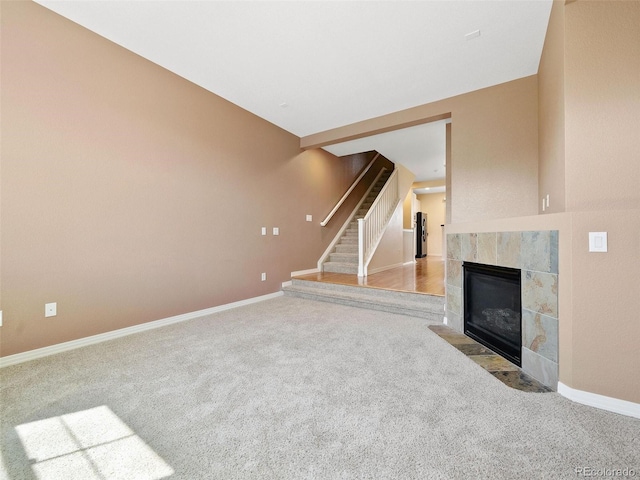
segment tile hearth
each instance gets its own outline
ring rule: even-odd
[[[528,392],[544,393],[554,391],[524,372],[518,367],[472,339],[461,333],[453,329],[443,325],[434,325],[427,327],[481,367],[508,386],[515,389]]]

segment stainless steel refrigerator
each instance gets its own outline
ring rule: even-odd
[[[423,212],[416,212],[416,258],[422,258],[427,256],[427,238],[428,234],[427,229],[427,214]]]

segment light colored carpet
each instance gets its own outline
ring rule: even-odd
[[[640,477],[640,420],[575,404],[554,393],[527,393],[510,389],[430,331],[424,319],[290,297],[279,298],[7,368],[1,370],[2,453],[0,475],[11,480],[89,478],[112,479],[270,479],[451,479],[576,478],[576,468],[632,469]]]

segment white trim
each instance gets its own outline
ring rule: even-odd
[[[291,277],[305,275],[309,274],[318,273],[320,272],[320,269],[318,267],[314,268],[305,270],[291,272]]]
[[[396,263],[398,264],[394,264],[377,268],[372,270],[369,270],[368,273],[369,275],[396,268],[401,267],[406,264],[400,263]]]
[[[252,304],[282,296],[284,293],[280,291],[231,303],[166,318],[87,337],[50,346],[32,350],[0,358],[0,368],[1,368],[37,359],[75,349],[154,329],[216,313],[235,308]]]
[[[304,270],[291,272],[291,277],[299,276],[304,275],[318,273],[320,272],[320,269],[316,267],[311,269]],[[292,280],[282,282],[282,288],[287,287],[292,285]]]
[[[559,394],[575,402],[620,414],[633,417],[640,419],[640,404],[592,393],[574,389],[558,381],[557,390]]]
[[[417,263],[415,259],[410,261],[402,263],[403,266],[416,264]]]

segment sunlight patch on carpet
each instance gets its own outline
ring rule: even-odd
[[[168,477],[174,473],[173,469],[157,454],[116,415],[105,405],[99,407],[18,425],[16,429],[34,473],[39,480],[67,479],[98,480],[115,480],[136,478],[142,480],[157,480]]]

